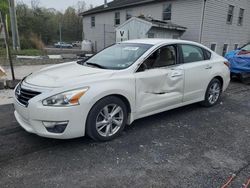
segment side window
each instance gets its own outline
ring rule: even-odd
[[[171,45],[170,46],[166,46],[161,48],[157,50],[149,56],[147,60],[145,60],[142,66],[146,67],[147,69],[151,69],[156,68],[165,67],[169,66],[174,65],[176,64],[177,56],[176,51],[176,47]]]
[[[209,50],[203,49],[205,56],[205,60],[210,60],[211,58],[211,54],[212,56],[211,52],[207,51]]]
[[[188,63],[193,62],[202,61],[206,59],[203,52],[203,49],[197,46],[189,45],[181,45],[182,53],[183,55],[183,59],[184,63]]]

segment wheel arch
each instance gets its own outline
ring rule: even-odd
[[[224,81],[222,77],[220,76],[216,76],[211,80],[216,79],[218,79],[221,83],[222,84],[221,86],[222,90],[224,86]]]
[[[109,95],[105,97],[114,96],[120,98],[124,103],[126,105],[128,112],[129,115],[131,112],[131,105],[128,99],[124,96],[120,94],[111,94],[113,95]]]
[[[129,115],[128,119],[132,118],[131,117],[132,112],[132,108],[131,103],[127,97],[121,94],[115,93],[113,94],[108,94],[104,95],[94,102],[90,110],[88,111],[90,112],[91,109],[100,101],[105,98],[110,97],[116,97],[122,100],[124,103],[127,109],[128,117]],[[89,115],[89,113],[87,114]]]

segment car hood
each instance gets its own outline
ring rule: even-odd
[[[72,85],[74,84],[97,80],[98,79],[103,79],[111,76],[115,72],[112,70],[108,70],[96,68],[89,67],[81,65],[75,62],[71,62],[69,63],[64,63],[59,65],[51,66],[47,68],[45,68],[28,76],[24,81],[28,84],[41,87],[48,87],[52,88],[61,87],[68,85]]]

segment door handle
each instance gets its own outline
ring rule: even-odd
[[[212,69],[212,67],[213,66],[209,65],[204,68],[206,69]]]
[[[182,73],[174,73],[170,76],[173,78],[182,76]]]

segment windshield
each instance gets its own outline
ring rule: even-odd
[[[125,43],[119,43],[105,49],[89,59],[85,62],[86,65],[90,65],[95,66],[101,68],[110,69],[114,69],[119,70],[128,68],[130,66],[145,53],[148,49],[152,47],[152,45],[145,44]]]
[[[250,44],[243,46],[241,50],[250,51]]]

